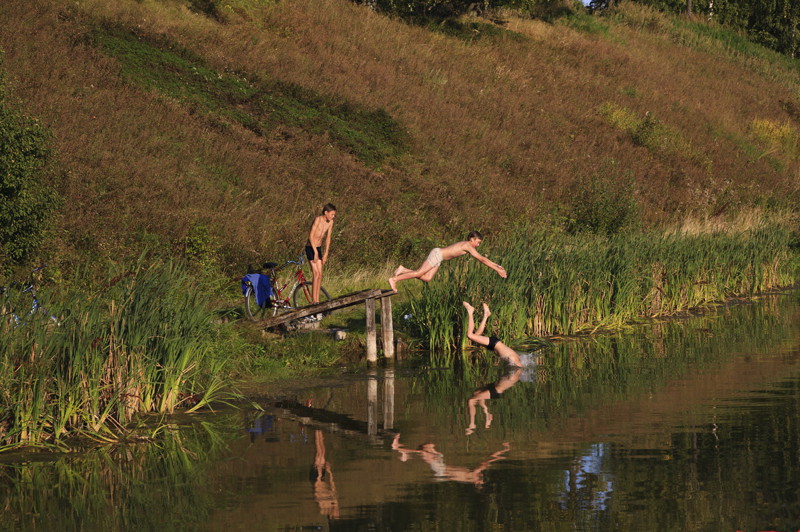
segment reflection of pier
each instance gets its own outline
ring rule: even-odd
[[[379,385],[381,378],[374,369],[369,373],[367,383],[367,421],[355,419],[349,415],[336,412],[324,408],[317,408],[295,401],[285,400],[278,402],[275,406],[304,424],[321,428],[331,429],[350,435],[366,435],[372,438],[395,435],[391,431],[394,427],[394,406],[395,374],[393,368],[387,368],[383,374],[383,423],[380,429],[378,421]]]
[[[272,328],[296,320],[320,313],[341,309],[364,302],[366,309],[367,356],[368,362],[377,362],[377,336],[375,316],[375,300],[379,299],[381,303],[381,326],[383,353],[385,358],[394,358],[394,343],[391,302],[391,296],[397,293],[391,290],[371,289],[357,292],[322,302],[299,308],[267,319],[262,322],[263,328]]]

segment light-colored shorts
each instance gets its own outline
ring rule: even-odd
[[[426,259],[426,261],[430,263],[434,268],[440,266],[443,259],[442,258],[441,248],[433,248]]]

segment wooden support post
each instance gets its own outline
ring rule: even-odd
[[[383,297],[381,300],[381,322],[382,334],[383,354],[385,358],[394,358],[394,340],[393,329],[392,312],[391,297]]]
[[[367,357],[368,364],[377,362],[377,338],[375,318],[375,299],[370,298],[365,301],[366,311],[366,325]]]

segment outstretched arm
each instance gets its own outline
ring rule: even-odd
[[[507,273],[505,269],[501,266],[480,254],[475,249],[471,247],[466,247],[467,252],[480,262],[494,270],[503,278],[507,278]]]

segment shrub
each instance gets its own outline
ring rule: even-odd
[[[7,99],[4,78],[0,73],[0,263],[4,260],[14,263],[22,262],[43,241],[43,232],[49,216],[57,205],[57,197],[54,191],[43,184],[43,173],[49,154],[50,134],[37,120],[24,115]]]
[[[567,207],[565,228],[570,233],[588,232],[603,235],[612,235],[639,224],[640,210],[635,196],[633,179],[629,176],[619,176],[612,163],[609,169],[593,174],[586,181],[578,182],[571,202]]]

